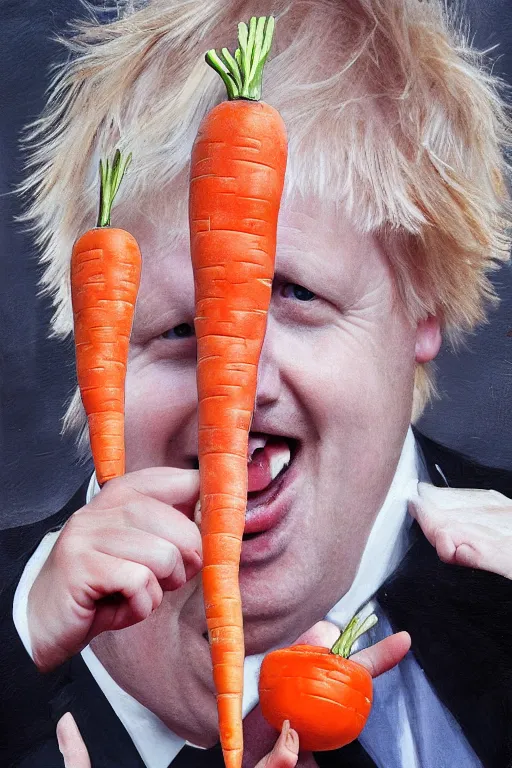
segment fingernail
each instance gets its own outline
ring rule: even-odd
[[[186,579],[187,581],[194,577],[202,568],[202,558],[199,552],[193,551],[188,559],[188,561],[185,566]]]
[[[187,580],[186,569],[185,565],[183,561],[180,556],[177,562],[173,571],[171,575],[172,581],[176,586],[174,588],[176,589],[184,585]]]
[[[298,752],[298,735],[295,730],[289,729],[287,735],[286,733],[285,745],[287,749],[293,752]]]
[[[290,721],[288,720],[284,720],[282,726],[281,734],[284,738],[285,737],[287,736],[290,729]]]
[[[202,560],[202,552],[195,550],[193,553],[197,561],[197,564],[199,568],[201,568],[203,563]]]

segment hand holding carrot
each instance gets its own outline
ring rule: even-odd
[[[375,678],[386,672],[400,662],[409,650],[411,642],[410,636],[405,632],[399,632],[351,656],[351,661],[356,662],[367,670],[371,677]],[[255,763],[263,753],[270,749],[278,733],[268,722],[263,715],[261,707],[259,704],[244,720],[244,768],[247,768]],[[326,621],[321,621],[296,640],[292,647],[304,646],[330,648],[338,640],[340,633],[336,626]],[[304,752],[301,744],[301,766],[317,765],[308,759],[309,753]]]
[[[68,520],[30,591],[28,601],[28,624],[34,662],[43,671],[49,671],[79,651],[103,631],[121,629],[143,620],[160,605],[164,591],[177,589],[199,572],[202,564],[201,534],[192,519],[199,492],[198,471],[159,467],[130,473],[107,483],[96,497]]]
[[[365,658],[372,662],[371,651],[362,656],[363,663],[355,657],[350,658],[355,641],[375,625],[379,619],[373,614],[362,621],[357,615],[351,620],[331,647],[300,644],[270,652],[264,659],[261,667],[259,683],[260,704],[263,716],[275,728],[280,728],[284,720],[289,720],[298,732],[304,750],[318,752],[338,749],[357,739],[366,724],[371,708],[373,697],[372,678],[375,674],[375,666],[368,669],[364,662]],[[393,654],[401,647],[396,642],[401,642],[407,652],[408,635],[404,634],[401,641],[387,639],[385,646],[388,658],[381,672],[395,663]],[[382,651],[383,644],[376,644],[377,654]],[[381,662],[378,654],[376,660]]]

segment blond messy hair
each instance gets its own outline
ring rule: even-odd
[[[93,20],[79,25],[66,44],[72,55],[53,80],[44,116],[29,128],[30,172],[21,192],[30,195],[26,218],[35,231],[44,269],[43,291],[53,299],[52,335],[63,338],[74,332],[69,281],[70,254],[74,240],[93,223],[97,205],[97,161],[118,146],[134,153],[129,180],[121,191],[116,222],[150,202],[153,189],[170,190],[166,224],[185,220],[187,201],[187,172],[191,149],[202,116],[224,96],[221,79],[204,64],[205,49],[232,44],[237,22],[258,14],[277,16],[275,41],[265,75],[264,98],[282,113],[290,138],[285,197],[312,195],[344,207],[360,232],[375,232],[386,245],[400,295],[414,320],[434,313],[441,316],[445,333],[452,342],[485,319],[485,305],[496,299],[487,273],[508,257],[510,214],[505,182],[507,168],[503,150],[510,144],[509,126],[497,79],[486,69],[484,56],[472,49],[438,0],[153,0],[138,11],[105,26]],[[77,391],[64,418],[64,429],[80,430],[82,448],[87,442],[86,422]],[[428,368],[418,366],[414,414],[417,418],[433,390],[433,380]]]

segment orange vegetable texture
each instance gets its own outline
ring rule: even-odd
[[[217,699],[220,738],[227,768],[239,768],[243,759],[242,708],[244,645],[242,610],[238,576],[247,500],[247,457],[249,433],[255,400],[258,364],[265,333],[275,262],[277,223],[284,182],[287,154],[286,130],[282,118],[271,106],[256,100],[233,100],[216,105],[202,121],[193,149],[191,163],[189,212],[196,309],[195,325],[198,349],[197,376],[199,407],[199,447],[201,526],[203,545],[203,591]]]
[[[264,658],[261,669],[259,687],[260,704],[263,716],[276,730],[280,730],[285,719],[289,719],[291,727],[298,732],[301,750],[314,752],[339,749],[357,738],[365,726],[372,705],[372,679],[370,673],[362,665],[333,653],[327,648],[310,646],[295,646],[271,652]]]
[[[88,419],[91,448],[99,485],[125,473],[124,417],[125,383],[129,343],[141,273],[141,254],[135,238],[125,230],[101,226],[87,232],[78,239],[73,247],[71,265],[71,284],[77,377],[83,403]]]

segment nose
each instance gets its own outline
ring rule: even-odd
[[[260,408],[270,404],[278,400],[281,390],[281,375],[277,350],[277,342],[272,320],[269,318],[259,363],[257,384],[256,399],[255,405]]]

